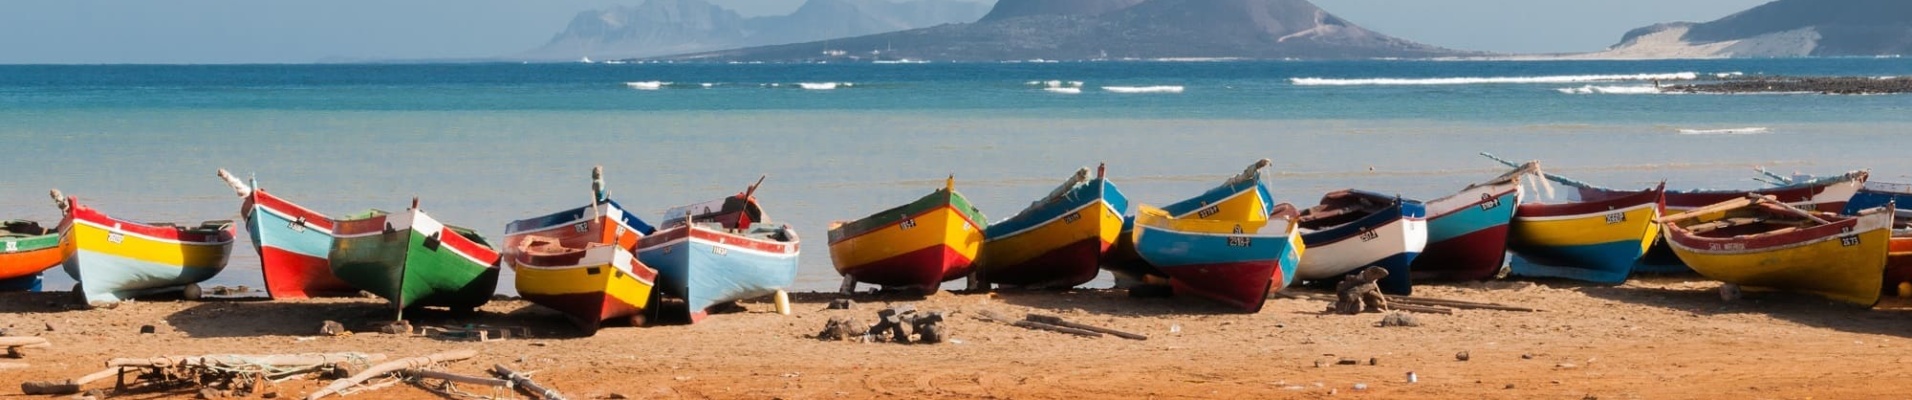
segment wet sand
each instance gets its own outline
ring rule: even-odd
[[[1415,314],[1419,327],[1376,327],[1382,314],[1323,315],[1324,301],[1273,298],[1262,312],[1250,315],[1194,298],[1130,298],[1120,291],[941,293],[926,297],[859,294],[853,310],[825,310],[835,294],[793,294],[793,315],[778,315],[767,301],[745,302],[742,312],[713,315],[700,324],[607,328],[587,338],[554,312],[518,300],[494,301],[476,315],[459,318],[438,311],[407,314],[417,325],[491,324],[528,326],[533,337],[480,343],[371,333],[372,327],[393,317],[380,300],[353,298],[282,302],[153,300],[132,302],[110,309],[76,309],[64,293],[0,293],[0,325],[16,335],[47,337],[56,347],[26,350],[29,367],[0,370],[0,397],[21,398],[18,382],[74,378],[100,369],[107,358],[239,353],[369,352],[397,358],[463,348],[478,350],[478,358],[447,364],[450,372],[480,375],[495,362],[517,366],[573,398],[849,398],[1326,398],[1830,398],[1903,397],[1912,372],[1912,307],[1895,297],[1871,311],[1803,295],[1749,291],[1743,300],[1724,302],[1716,291],[1719,284],[1691,278],[1652,278],[1614,287],[1559,281],[1419,285],[1416,296],[1492,302],[1546,309],[1541,313],[1458,309],[1453,315]],[[885,304],[903,304],[948,312],[952,342],[932,345],[824,342],[812,338],[832,316],[852,316],[868,324]],[[1150,339],[1088,338],[1018,328],[976,318],[985,309],[1016,317],[1033,312],[1149,335]],[[343,398],[442,398],[415,386],[399,385]],[[326,383],[315,376],[266,387],[281,398],[301,397]],[[361,332],[341,337],[316,336],[321,322],[330,318]],[[115,394],[129,398],[192,398],[196,390]],[[157,325],[158,333],[139,334],[140,325]],[[1358,360],[1361,365],[1334,365],[1341,357]],[[489,389],[466,386],[466,392],[487,394]],[[111,380],[88,387],[110,389]]]

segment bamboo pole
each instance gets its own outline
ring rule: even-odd
[[[516,389],[529,395],[546,400],[567,400],[564,396],[554,389],[545,387],[532,380],[529,375],[513,371],[502,364],[494,364],[492,373],[515,384]]]
[[[1768,196],[1761,196],[1749,193],[1746,197],[1738,198],[1690,210],[1672,215],[1656,218],[1654,222],[1659,223],[1668,223],[1683,220],[1710,213],[1720,212],[1751,205],[1763,200],[1777,201]]]
[[[376,377],[408,369],[421,369],[437,363],[467,359],[477,356],[477,351],[469,349],[462,349],[419,357],[406,358],[378,364],[350,377],[338,380],[307,396],[306,400],[315,400]]]

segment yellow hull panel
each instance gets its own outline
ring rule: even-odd
[[[1631,241],[1638,242],[1642,253],[1653,243],[1660,233],[1660,226],[1652,221],[1660,216],[1656,206],[1648,204],[1621,211],[1578,216],[1570,218],[1548,218],[1544,219],[1515,217],[1511,222],[1509,240],[1518,245],[1559,247],[1564,246],[1582,246]]]
[[[908,219],[856,237],[830,244],[830,254],[837,270],[842,273],[847,273],[856,268],[927,248],[946,246],[966,258],[973,260],[977,257],[984,241],[984,231],[950,207],[944,205],[915,218]]]
[[[213,243],[185,243],[155,239],[132,234],[114,232],[86,223],[73,223],[69,234],[66,251],[69,255],[78,250],[164,265],[177,266],[188,268],[210,268],[223,269],[233,242]]]
[[[1123,224],[1123,216],[1113,210],[1104,202],[1095,202],[1042,225],[1012,236],[988,242],[979,261],[982,268],[992,270],[1000,266],[1008,266],[1020,264],[1059,248],[1087,240],[1098,240],[1105,245],[1114,243]]]
[[[602,292],[609,296],[639,308],[646,308],[654,284],[643,281],[608,264],[559,268],[522,267],[515,269],[517,290],[524,295],[584,295]],[[591,268],[597,268],[600,273],[590,274]]]
[[[1769,287],[1815,294],[1839,301],[1868,306],[1875,304],[1879,299],[1888,252],[1890,233],[1887,229],[1876,229],[1856,234],[1857,242],[1847,245],[1838,236],[1799,246],[1752,253],[1704,250],[1677,245],[1671,246],[1679,258],[1695,271],[1711,279],[1748,286]]]

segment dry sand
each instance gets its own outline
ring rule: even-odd
[[[1797,294],[1751,292],[1737,302],[1722,302],[1713,283],[1656,278],[1615,286],[1594,286],[1558,281],[1418,286],[1419,296],[1505,303],[1547,309],[1543,313],[1461,310],[1452,315],[1415,314],[1422,327],[1375,327],[1382,314],[1322,315],[1326,302],[1276,298],[1259,314],[1241,314],[1199,299],[1135,299],[1116,291],[942,293],[924,298],[859,295],[854,310],[824,310],[832,294],[796,294],[793,315],[777,315],[767,302],[745,302],[746,312],[714,315],[700,324],[609,328],[584,338],[558,315],[521,301],[495,301],[470,319],[456,320],[442,313],[412,313],[418,325],[473,323],[530,326],[534,338],[478,343],[362,332],[345,337],[315,337],[321,321],[331,318],[361,331],[392,317],[378,300],[353,298],[290,302],[161,300],[132,302],[112,309],[73,309],[64,293],[0,294],[0,324],[16,335],[44,336],[57,347],[27,351],[28,368],[0,369],[0,397],[21,398],[17,382],[73,378],[99,369],[107,358],[234,353],[373,352],[402,357],[463,348],[479,350],[479,358],[449,364],[447,370],[476,375],[495,362],[520,366],[573,398],[604,398],[616,393],[631,398],[1297,398],[1354,397],[1391,398],[1900,398],[1912,396],[1912,354],[1907,354],[1912,315],[1898,298],[1870,311]],[[901,302],[951,313],[952,342],[933,345],[821,342],[811,338],[831,316],[853,316],[872,323],[876,309]],[[1146,341],[1082,338],[977,320],[981,309],[1012,315],[1040,312],[1152,336]],[[441,398],[414,386],[396,386],[344,398]],[[282,398],[302,397],[325,382],[311,377],[269,387]],[[121,394],[131,398],[192,397],[194,390]],[[159,326],[158,334],[137,333],[146,323]],[[1357,359],[1362,365],[1331,365],[1340,358]]]

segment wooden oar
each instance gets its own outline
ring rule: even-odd
[[[1724,211],[1748,206],[1763,200],[1777,201],[1770,196],[1761,196],[1749,193],[1746,197],[1737,198],[1668,216],[1664,216],[1654,219],[1655,223],[1665,223],[1692,218],[1700,215]]]

